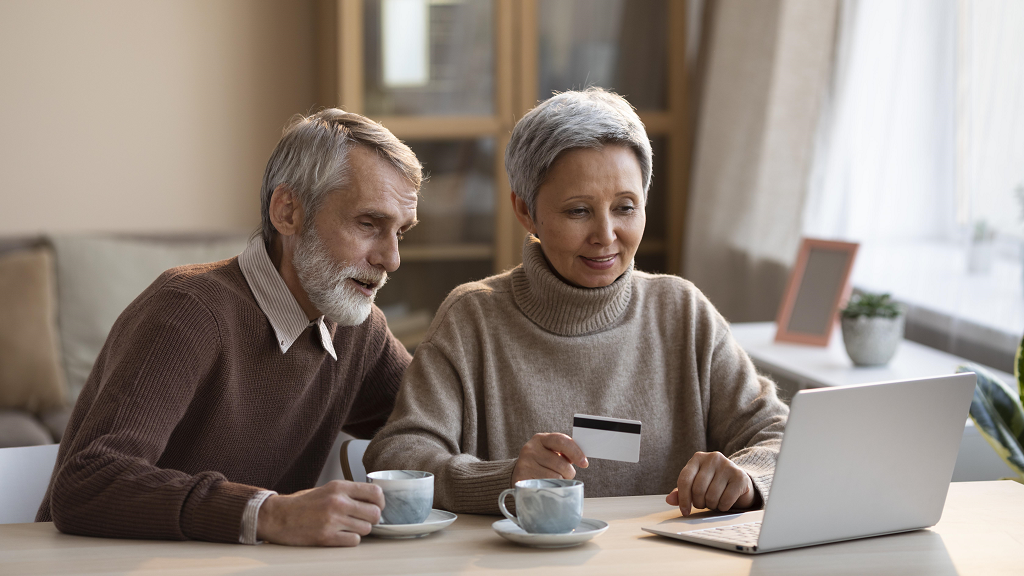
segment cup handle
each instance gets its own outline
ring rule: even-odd
[[[514,495],[515,491],[514,487],[502,491],[499,497],[499,508],[505,517],[521,528],[522,527],[518,519],[507,510],[505,503],[507,496],[511,494]]]

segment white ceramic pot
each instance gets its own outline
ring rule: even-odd
[[[894,355],[904,333],[905,314],[901,314],[895,318],[872,317],[860,316],[856,318],[843,318],[841,323],[844,343],[848,354],[856,366],[881,366],[887,364]]]

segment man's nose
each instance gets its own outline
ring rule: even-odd
[[[381,239],[376,245],[369,260],[370,264],[376,267],[383,267],[386,272],[390,274],[397,270],[400,264],[400,257],[398,247],[398,239],[396,235],[388,239]]]

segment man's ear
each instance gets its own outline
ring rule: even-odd
[[[304,220],[304,212],[301,203],[287,184],[280,184],[273,191],[269,207],[269,215],[271,222],[281,236],[290,236],[300,234],[303,228]]]
[[[537,233],[536,226],[530,214],[529,208],[526,203],[513,192],[512,191],[510,199],[513,205],[513,209],[516,217],[525,229],[532,234],[536,235]]]

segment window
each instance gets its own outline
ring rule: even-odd
[[[899,2],[864,0],[844,3],[831,98],[821,124],[804,221],[806,235],[859,241],[862,247],[852,276],[855,287],[891,293],[900,300],[1007,334],[1024,334],[1024,289],[1021,245],[1024,240],[1024,3],[1013,0],[910,0]]]

